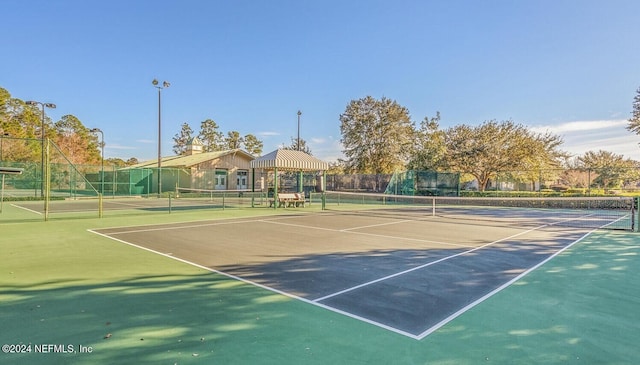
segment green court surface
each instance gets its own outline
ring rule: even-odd
[[[640,240],[638,233],[618,231],[597,231],[580,240],[532,271],[457,316],[426,336],[416,339],[296,298],[140,248],[93,232],[106,232],[113,228],[201,223],[213,219],[254,221],[273,219],[301,211],[294,208],[277,210],[255,209],[176,213],[67,220],[20,222],[11,219],[12,215],[26,214],[6,204],[0,223],[0,343],[11,350],[31,348],[31,353],[0,353],[0,363],[13,364],[420,364],[532,364],[536,363],[633,364],[640,360],[637,340],[640,336],[640,274]],[[250,233],[250,227],[232,230],[239,240]],[[320,212],[305,208],[304,212],[315,215]],[[52,353],[63,348],[74,353]],[[174,247],[180,248],[179,239],[174,239]],[[455,236],[456,227],[448,229]]]

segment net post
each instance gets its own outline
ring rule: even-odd
[[[168,196],[169,202],[169,214],[171,214],[172,210],[172,196],[171,191]],[[177,194],[176,195],[177,197]]]
[[[435,217],[436,215],[436,197],[434,197],[436,196],[432,197],[432,216]]]
[[[98,208],[98,216],[99,218],[103,218],[103,193],[98,193],[98,203],[99,201]]]
[[[0,213],[2,213],[4,198],[4,188],[5,178],[5,174],[0,174],[2,175],[1,177],[2,183],[1,181],[0,196]]]

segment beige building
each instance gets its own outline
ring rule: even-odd
[[[177,187],[184,188],[226,190],[252,190],[254,181],[250,162],[255,159],[250,153],[239,149],[209,152],[203,152],[203,146],[199,138],[192,138],[187,147],[187,154],[161,158],[162,175],[162,191],[170,191]],[[138,168],[157,168],[158,162],[153,160],[128,167],[133,169]]]

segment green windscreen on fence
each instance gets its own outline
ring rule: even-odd
[[[396,172],[392,177],[385,191],[386,194],[403,195],[440,196],[458,196],[460,188],[460,174],[456,173],[450,173],[430,171],[421,171],[409,170],[411,171]]]

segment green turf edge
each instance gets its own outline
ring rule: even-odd
[[[55,354],[0,354],[0,362],[19,364],[107,364],[146,363],[193,364],[210,363],[233,364],[475,364],[586,363],[628,364],[640,359],[635,340],[639,336],[638,293],[639,246],[637,234],[622,232],[597,232],[524,278],[420,341],[408,338],[350,318],[90,233],[91,228],[253,215],[251,210],[229,211],[204,216],[196,213],[51,222],[0,224],[0,263],[0,343],[68,344],[92,347],[93,353]]]
[[[468,312],[441,330],[426,338],[423,342],[437,347],[448,346],[457,341],[460,350],[464,355],[457,357],[454,363],[477,363],[478,358],[501,364],[548,364],[571,363],[594,364],[636,364],[640,358],[637,342],[640,331],[640,316],[637,310],[640,306],[638,273],[640,268],[640,237],[635,233],[609,231],[596,232],[506,289]],[[429,363],[447,363],[448,356],[429,359]]]

